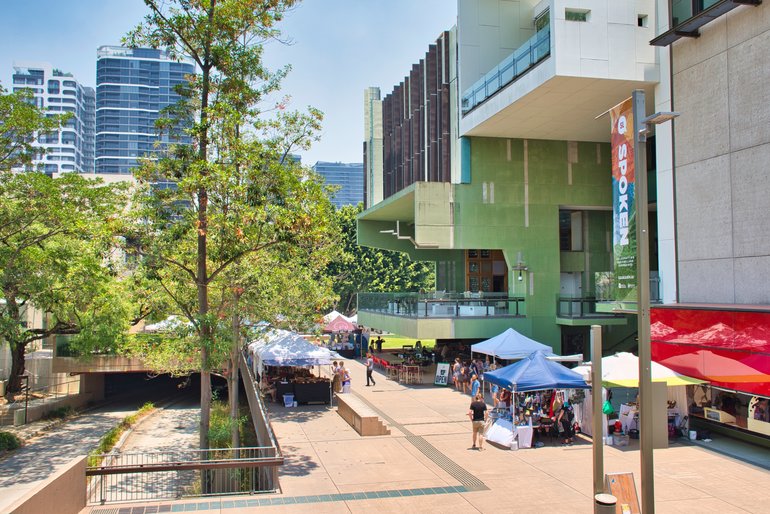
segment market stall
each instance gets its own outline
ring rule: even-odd
[[[288,403],[295,402],[299,404],[310,403],[331,403],[332,394],[330,379],[320,376],[320,366],[330,364],[338,355],[325,348],[314,345],[298,334],[282,330],[273,329],[264,332],[259,339],[248,345],[249,353],[254,357],[255,375],[275,388],[276,400]],[[314,376],[311,371],[315,366],[319,367],[318,376]]]
[[[323,330],[326,333],[330,333],[330,348],[337,352],[345,358],[356,358],[361,349],[357,352],[356,345],[358,344],[360,348],[360,331],[357,331],[357,327],[346,317],[341,314],[337,313],[337,316],[331,319],[324,325]]]
[[[665,395],[659,399],[656,410],[661,421],[656,424],[655,431],[660,434],[665,432],[665,437],[659,435],[655,440],[666,441],[669,433],[675,433],[682,424],[686,413],[687,399],[686,386],[704,383],[703,381],[682,375],[656,362],[651,362],[652,383],[663,383],[667,386]],[[602,385],[604,389],[603,398],[608,398],[607,390],[611,388],[638,388],[638,376],[639,364],[638,357],[630,353],[624,352],[602,358]],[[613,408],[617,413],[618,427],[623,434],[630,434],[638,438],[639,416],[635,393],[625,401],[617,402]],[[591,436],[592,418],[592,401],[588,397],[576,414],[585,428],[584,432]],[[587,363],[573,369],[586,379],[590,380],[591,364]],[[607,416],[604,416],[605,437],[609,434]],[[655,447],[664,447],[661,442]]]
[[[535,352],[520,361],[500,369],[484,373],[486,381],[512,392],[512,401],[509,408],[497,409],[493,412],[494,421],[488,428],[485,435],[488,440],[504,445],[516,440],[518,448],[527,448],[532,446],[536,432],[542,429],[551,429],[554,402],[559,395],[563,401],[568,398],[566,390],[590,388],[581,376],[557,362],[549,360],[545,352]]]

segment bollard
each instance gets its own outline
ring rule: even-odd
[[[615,514],[616,510],[616,505],[617,501],[616,497],[610,494],[605,494],[604,493],[595,495],[594,512],[596,514]]]

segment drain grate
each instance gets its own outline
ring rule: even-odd
[[[402,425],[385,414],[364,397],[359,394],[354,392],[357,397],[381,417],[387,421],[389,425],[397,428],[405,434],[407,440],[429,459],[450,475],[459,481],[467,490],[472,491],[488,490],[488,487],[480,480],[463,467],[452,460],[436,448],[422,437],[415,435]]]

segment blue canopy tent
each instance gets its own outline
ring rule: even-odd
[[[531,339],[525,336],[511,328],[509,328],[502,333],[487,340],[472,345],[471,348],[472,353],[481,353],[503,359],[522,359],[530,356],[533,352],[540,351],[551,356],[553,353],[551,347]]]
[[[550,389],[583,389],[590,388],[581,375],[556,362],[549,360],[544,352],[538,351],[515,363],[497,370],[484,372],[484,380],[515,392],[523,392]]]

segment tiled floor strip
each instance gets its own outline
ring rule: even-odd
[[[397,428],[406,435],[406,439],[428,458],[442,469],[455,478],[469,491],[474,491],[489,490],[486,485],[462,466],[453,461],[420,436],[416,436],[402,425],[398,423],[381,411],[374,405],[365,398],[359,394],[354,392],[355,395],[390,425]]]
[[[408,489],[315,495],[301,496],[275,496],[260,498],[230,500],[222,499],[184,503],[164,504],[126,508],[96,508],[91,511],[92,514],[149,514],[167,512],[180,512],[203,511],[236,508],[306,504],[329,502],[352,501],[372,499],[462,493],[468,490],[463,486],[445,486],[414,489]]]

